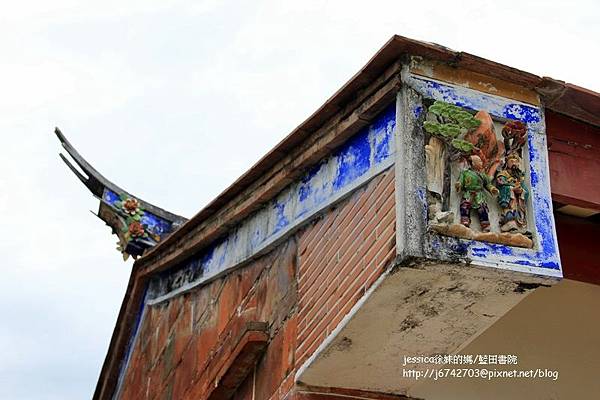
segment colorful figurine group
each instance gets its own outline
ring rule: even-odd
[[[494,168],[493,176],[485,171],[483,162],[480,155],[474,154],[467,157],[468,167],[461,172],[455,186],[456,190],[461,196],[460,207],[460,223],[469,228],[471,224],[471,211],[476,210],[482,231],[489,232],[490,228],[489,210],[487,202],[487,193],[496,196],[500,210],[500,218],[499,223],[501,232],[510,232],[527,233],[527,223],[526,212],[529,193],[525,180],[525,174],[521,166],[521,153],[526,137],[526,125],[519,121],[509,121],[503,128],[502,133],[504,140],[503,146],[505,151],[504,161],[499,170]]]
[[[442,221],[452,212],[448,211],[451,188],[451,166],[454,162],[462,160],[467,166],[460,173],[454,187],[460,196],[460,224],[470,228],[472,211],[476,211],[482,232],[490,232],[491,226],[488,203],[488,195],[496,197],[500,211],[499,226],[501,232],[523,233],[527,235],[527,204],[529,192],[524,171],[521,166],[521,155],[527,139],[527,127],[525,123],[511,120],[505,123],[502,129],[502,140],[497,137],[493,119],[487,111],[481,110],[474,115],[461,107],[436,100],[428,109],[428,118],[423,124],[424,131],[431,136],[425,149],[429,192],[434,206],[429,208],[430,218],[435,223],[452,223]]]

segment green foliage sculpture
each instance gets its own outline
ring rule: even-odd
[[[465,159],[478,151],[475,145],[463,138],[466,134],[480,127],[481,121],[474,117],[471,113],[460,107],[440,101],[435,101],[428,109],[431,117],[423,123],[424,130],[429,134],[438,138],[443,142],[446,149],[446,158],[444,161],[444,174],[443,193],[441,193],[443,201],[442,209],[447,210],[449,205],[450,187],[450,163],[461,158]]]
[[[439,137],[462,153],[469,154],[473,151],[474,147],[470,142],[458,139],[471,130],[476,129],[482,123],[467,111],[457,106],[440,101],[435,101],[427,110],[435,116],[436,121],[424,121],[424,129],[431,134]]]

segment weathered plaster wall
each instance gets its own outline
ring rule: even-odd
[[[421,57],[411,57],[410,72],[413,74],[434,79],[489,94],[515,100],[529,104],[539,106],[540,102],[539,95],[533,90],[525,86],[466,69],[461,69],[447,64],[424,59]]]

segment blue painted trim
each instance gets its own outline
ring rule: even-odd
[[[168,234],[172,232],[173,228],[172,223],[164,219],[159,217],[152,213],[148,211],[144,211],[144,215],[142,217],[140,222],[145,225],[147,230],[156,235],[162,238]],[[108,204],[113,207],[115,202],[120,201],[119,194],[107,188],[105,188],[103,195],[103,200]]]
[[[136,315],[136,318],[132,333],[128,342],[125,352],[125,356],[121,362],[119,366],[119,372],[116,389],[112,397],[114,399],[118,399],[120,392],[126,373],[128,365],[132,355],[136,340],[139,334],[139,328],[140,328],[145,315],[146,305],[146,300],[148,293],[148,285],[144,290],[143,299]]]
[[[310,170],[299,180],[291,184],[267,205],[248,218],[226,236],[201,253],[194,256],[178,268],[164,273],[151,282],[151,296],[157,299],[171,295],[174,291],[198,285],[244,262],[275,241],[288,234],[325,207],[331,204],[342,196],[356,189],[369,178],[389,167],[394,161],[395,104],[392,104],[375,119],[373,123],[361,130],[332,154]]]

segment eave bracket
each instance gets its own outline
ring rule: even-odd
[[[118,250],[122,253],[125,260],[130,256],[137,257],[143,255],[146,250],[153,247],[163,240],[182,225],[187,219],[162,209],[132,195],[106,179],[83,158],[68,141],[59,128],[55,128],[55,133],[63,147],[79,168],[75,167],[64,154],[60,153],[60,157],[77,177],[100,202],[97,216],[112,228],[112,232],[118,236]]]

